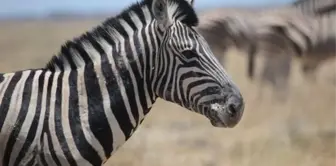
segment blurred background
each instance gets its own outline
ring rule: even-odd
[[[307,81],[302,74],[299,61],[295,59],[291,62],[292,66],[289,81],[289,89],[285,95],[285,101],[274,97],[278,92],[267,86],[260,86],[260,82],[248,79],[246,75],[246,52],[233,47],[224,52],[229,59],[225,64],[226,69],[241,89],[246,102],[245,113],[241,122],[234,129],[227,129],[215,128],[203,117],[187,111],[176,105],[160,100],[156,103],[143,124],[116,154],[110,158],[106,165],[124,166],[262,166],[335,166],[335,161],[335,80],[335,58],[323,62],[316,72],[317,77],[316,81]],[[7,72],[30,68],[43,67],[64,42],[83,33],[107,18],[117,13],[136,0],[74,0],[70,1],[62,0],[2,0],[0,7],[0,72]],[[292,4],[294,0],[196,0],[195,4],[197,12],[211,11],[215,8],[223,10],[240,8],[244,9],[251,8],[256,9],[268,7],[279,7]]]

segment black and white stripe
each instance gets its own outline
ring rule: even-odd
[[[200,33],[205,36],[210,45],[217,55],[218,59],[223,62],[225,57],[224,53],[229,45],[237,47],[240,50],[245,50],[248,55],[247,72],[250,79],[254,78],[255,63],[255,58],[257,54],[263,55],[264,59],[263,67],[261,75],[261,82],[268,82],[277,88],[282,90],[286,89],[287,84],[291,68],[291,61],[292,57],[299,57],[304,64],[318,64],[322,61],[315,60],[311,61],[316,58],[322,60],[335,55],[335,48],[333,44],[335,41],[335,15],[328,13],[328,15],[320,15],[306,14],[291,5],[281,7],[256,10],[257,9],[223,9],[209,12],[204,14],[203,20],[204,24],[198,27]]]
[[[335,57],[336,53],[335,46],[336,42],[336,34],[335,30],[336,26],[336,18],[335,12],[319,13],[310,13],[309,10],[300,8],[295,14],[288,14],[287,18],[278,22],[282,24],[278,30],[269,34],[279,35],[286,39],[281,40],[274,38],[273,43],[280,43],[278,42],[289,43],[284,47],[280,49],[285,53],[282,55],[289,55],[290,57],[287,56],[281,56],[281,51],[276,51],[280,44],[274,44],[274,46],[269,49],[265,49],[261,46],[261,50],[266,50],[265,62],[262,71],[262,81],[268,81],[280,78],[285,82],[279,84],[285,85],[289,78],[291,63],[291,57],[294,56],[299,57],[302,65],[301,69],[306,76],[314,76],[313,73],[322,63],[331,58]],[[248,72],[250,78],[253,78],[255,59],[253,54],[250,54]],[[328,3],[324,3],[324,7],[322,4],[315,6],[314,11],[322,8],[327,8]],[[271,81],[274,86],[277,82]],[[290,10],[297,10],[295,7]]]
[[[304,13],[307,14],[311,14],[324,15],[328,13],[334,12],[336,8],[336,1],[334,0],[298,0],[294,2],[293,2],[292,6],[300,10]]]
[[[72,166],[101,165],[127,140],[141,123],[155,101],[159,97],[206,116],[215,127],[234,127],[241,119],[244,108],[244,103],[239,90],[213,55],[204,39],[193,28],[197,23],[198,19],[192,7],[193,1],[167,0],[145,0],[133,5],[114,18],[109,19],[92,30],[64,44],[58,54],[42,69],[27,70],[10,73],[0,74],[0,165],[4,166],[23,165],[53,165]]]
[[[293,10],[298,10],[294,13],[288,13],[288,18],[281,21],[278,21],[285,25],[280,28],[282,29],[279,34],[276,30],[273,34],[278,34],[288,39],[281,40],[277,39],[272,43],[284,42],[289,44],[282,48],[283,55],[290,55],[290,57],[286,56],[281,56],[281,50],[278,54],[274,54],[279,46],[278,44],[274,44],[274,47],[270,47],[270,49],[266,49],[262,48],[261,50],[266,50],[265,62],[262,71],[262,81],[269,81],[274,85],[278,84],[275,80],[280,78],[283,82],[279,85],[286,85],[289,78],[291,63],[291,56],[299,56],[302,65],[301,69],[306,76],[314,76],[314,72],[322,63],[331,58],[335,57],[336,53],[335,47],[336,35],[335,29],[336,24],[335,1],[323,0],[319,1],[311,0],[301,0],[303,1],[298,1],[289,6],[288,9]],[[254,54],[250,54],[248,70],[249,77],[253,78],[255,59]],[[272,54],[274,56],[268,56]]]

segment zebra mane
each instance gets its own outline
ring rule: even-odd
[[[123,20],[127,22],[133,30],[137,30],[137,28],[133,22],[129,13],[136,14],[142,23],[145,24],[148,20],[146,22],[143,12],[143,8],[147,6],[150,10],[153,0],[142,0],[144,1],[134,3],[122,11],[117,15],[113,17],[109,18],[104,21],[98,26],[94,28],[90,31],[88,31],[78,37],[75,37],[71,40],[66,41],[61,47],[60,52],[52,57],[45,67],[45,69],[52,71],[61,70],[65,70],[65,67],[69,67],[74,70],[80,66],[84,66],[92,61],[86,51],[87,48],[85,46],[87,42],[94,46],[97,45],[97,39],[102,38],[107,40],[111,45],[117,43],[118,39],[114,37],[110,34],[108,32],[112,30],[116,31],[121,34],[121,36],[127,37],[128,35],[123,26],[120,20]],[[187,1],[183,0],[166,0],[168,4],[175,4],[175,8],[169,11],[174,11],[173,15],[177,18],[179,18],[179,21],[189,26],[198,26],[198,18],[196,13],[191,5]],[[154,19],[152,12],[152,19]],[[76,54],[73,50],[76,50]]]

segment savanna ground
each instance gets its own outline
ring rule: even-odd
[[[239,52],[231,51],[229,55],[228,71],[241,89],[246,102],[245,112],[242,120],[238,126],[232,129],[214,128],[207,119],[202,116],[187,111],[176,105],[158,100],[151,112],[142,125],[124,146],[108,161],[106,165],[123,166],[335,166],[335,87],[330,80],[335,74],[335,61],[325,65],[319,72],[318,83],[305,83],[299,71],[297,61],[294,67],[290,83],[290,90],[286,102],[281,103],[272,97],[272,93],[267,86],[263,86],[263,95],[260,96],[260,85],[256,82],[249,81],[245,76],[245,58]],[[8,72],[16,70],[43,66],[49,60],[53,53],[57,52],[64,41],[80,34],[103,19],[89,20],[74,20],[61,21],[6,21],[0,22],[0,72]]]

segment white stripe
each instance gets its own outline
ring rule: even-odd
[[[44,133],[43,138],[44,138],[43,141],[43,146],[44,144],[43,150],[45,159],[48,165],[54,165],[52,166],[56,165],[55,166],[57,165],[54,161],[51,155],[51,152],[49,151],[50,149],[48,142],[52,140],[50,140],[48,141],[47,133]]]
[[[80,68],[85,66],[85,62],[78,52],[76,50],[72,49],[70,49],[70,52],[72,56],[72,59],[75,64],[77,68]]]
[[[59,72],[55,72],[54,74],[51,91],[50,102],[49,121],[48,121],[51,139],[53,146],[55,152],[62,166],[69,166],[69,164],[66,158],[65,157],[60,145],[60,144],[56,135],[55,126],[55,108],[56,96],[56,92],[57,86],[61,86],[59,85],[57,85],[57,81],[60,74]]]
[[[92,132],[90,127],[89,120],[88,121],[89,117],[88,109],[89,111],[87,100],[88,102],[88,95],[86,90],[84,74],[84,68],[81,68],[76,71],[78,71],[77,84],[79,108],[80,119],[81,125],[85,139],[89,142],[93,149],[94,148],[98,153],[99,155],[103,160],[104,156],[103,152],[104,152],[103,148]]]
[[[147,80],[146,63],[146,58],[148,58],[146,55],[144,45],[143,36],[142,38],[142,33],[143,25],[141,21],[136,14],[135,14],[131,12],[130,15],[130,17],[137,28],[138,29],[137,34],[135,34],[139,41],[140,48],[137,48],[138,51],[142,51],[141,52],[142,57],[139,58],[143,58],[143,65],[144,65],[142,69],[138,71],[144,75],[140,75],[143,76],[144,80],[145,83],[143,88],[144,88],[146,99],[147,105],[149,106],[153,104],[150,98],[147,86]],[[138,56],[140,55],[135,55]]]
[[[35,72],[34,77],[32,81],[32,87],[28,87],[31,88],[31,97],[29,103],[29,105],[25,119],[22,125],[21,129],[19,133],[18,138],[27,138],[30,127],[34,119],[34,117],[36,113],[36,109],[38,97],[38,90],[39,84],[38,86],[39,81],[38,81],[40,74],[41,76],[42,71],[41,70]],[[15,143],[13,147],[13,151],[12,151],[9,162],[9,165],[13,165],[18,155],[21,150],[23,145],[24,145],[25,141],[24,139],[18,139]]]
[[[36,145],[39,151],[40,150],[42,149],[40,142],[40,140],[42,136],[41,134],[42,132],[44,121],[45,116],[46,108],[47,92],[48,82],[51,72],[46,72],[44,76],[44,82],[42,92],[41,104],[41,108],[40,115],[37,128],[35,137],[33,142],[25,155],[23,162],[26,161],[28,162],[30,160],[26,159],[33,155],[31,155]],[[25,163],[21,163],[18,165],[25,165]],[[41,86],[40,84],[39,86]]]
[[[4,121],[3,126],[1,130],[0,141],[1,139],[0,150],[0,154],[4,154],[9,137],[15,126],[16,121],[21,108],[22,98],[25,82],[29,75],[31,71],[29,70],[23,72],[21,77],[19,81],[17,83],[12,94],[7,115]],[[3,161],[3,155],[0,155],[0,161]]]
[[[74,136],[73,138],[70,126],[69,111],[69,100],[70,96],[69,81],[69,77],[70,73],[71,72],[68,71],[64,72],[62,82],[63,83],[62,88],[62,111],[61,109],[62,115],[62,127],[64,135],[65,139],[66,137],[66,142],[68,146],[69,150],[77,164],[78,165],[87,165],[90,163],[85,159],[83,158],[78,150],[74,141]]]
[[[123,100],[125,104],[126,109],[133,127],[135,127],[135,120],[132,114],[129,101],[128,100],[124,84],[123,85],[123,81],[116,67],[116,63],[113,58],[112,60],[113,55],[112,54],[112,48],[106,41],[102,40],[99,41],[102,47],[107,55],[108,60],[111,65],[112,70],[114,75],[115,75],[116,81],[120,90],[122,97]]]
[[[109,80],[105,80],[105,78],[103,74],[101,63],[101,59],[98,52],[91,46],[88,45],[84,48],[86,48],[87,52],[90,56],[96,55],[97,59],[96,60],[97,65],[94,65],[94,69],[96,73],[102,95],[103,101],[104,112],[110,127],[112,133],[113,141],[112,146],[114,146],[110,148],[114,148],[121,144],[125,142],[125,138],[126,139],[124,134],[121,130],[119,125],[111,109],[111,105],[108,91],[107,90],[105,82]],[[101,145],[91,132],[93,131],[90,131],[92,138],[92,145],[98,153],[100,157],[101,157],[103,161],[107,159],[106,158],[103,147]]]
[[[141,65],[139,61],[139,57],[137,51],[138,48],[135,48],[134,39],[132,39],[133,36],[135,36],[134,31],[130,26],[129,28],[127,23],[126,25],[123,20],[120,20],[123,25],[124,23],[126,27],[127,25],[127,29],[124,30],[128,31],[130,32],[127,32],[131,38],[130,41],[130,44],[133,55],[133,59],[135,60],[137,67],[141,77],[143,77],[143,71],[141,67]],[[140,32],[141,32],[142,24],[140,20],[137,15],[133,12],[131,11],[129,15],[132,21],[139,30],[137,31]]]
[[[4,74],[3,77],[4,75],[4,79],[0,84],[0,102],[2,102],[3,98],[9,84],[12,79],[14,74],[12,73],[10,74]]]
[[[138,119],[138,126],[144,117],[144,111],[141,104],[140,103],[139,94],[138,83],[136,79],[132,69],[130,65],[131,63],[135,63],[134,62],[130,62],[126,55],[125,44],[126,41],[123,39],[121,42],[121,50],[120,54],[122,57],[127,70],[129,71],[135,95],[136,105],[137,105],[139,118]],[[134,35],[134,31],[131,28],[124,20],[120,20],[120,24],[124,27],[124,30],[129,34],[127,35],[132,36]],[[129,45],[130,43],[131,47],[135,45],[134,44],[133,39],[131,39]],[[135,52],[134,49],[132,49],[133,53]],[[139,71],[140,73],[142,72],[140,71]]]

